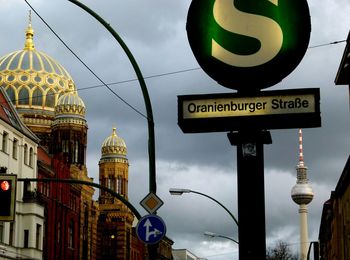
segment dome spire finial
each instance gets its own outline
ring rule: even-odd
[[[28,16],[29,20],[29,25],[31,25],[32,19],[31,10],[29,10],[29,18]]]
[[[75,88],[73,80],[69,80],[68,83],[68,88],[66,89],[66,93],[71,93],[75,95],[77,95],[77,92]]]
[[[26,35],[25,45],[24,49],[27,50],[33,50],[34,48],[33,35],[34,37],[34,30],[32,28],[32,19],[31,10],[29,10],[28,23],[28,27],[27,27],[25,35]]]

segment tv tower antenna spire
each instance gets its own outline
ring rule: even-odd
[[[291,196],[294,202],[299,205],[300,227],[300,260],[307,260],[307,253],[309,245],[308,236],[308,223],[307,219],[308,215],[308,209],[307,205],[313,200],[314,194],[311,186],[308,181],[307,174],[307,168],[304,163],[303,147],[302,130],[303,129],[299,129],[298,135],[299,139],[298,144],[299,142],[299,160],[298,164],[296,168],[297,172],[297,181],[291,191]]]

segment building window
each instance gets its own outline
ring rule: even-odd
[[[23,197],[25,198],[29,198],[27,199],[31,198],[31,186],[30,181],[24,181],[23,190]]]
[[[9,98],[12,102],[14,105],[16,102],[16,98],[14,89],[12,87],[8,87],[8,90],[7,88],[6,92]]]
[[[24,230],[24,248],[28,248],[29,244],[29,230],[25,229],[27,230]]]
[[[120,194],[122,193],[122,180],[121,176],[118,176],[117,181],[117,188],[116,192]]]
[[[4,222],[0,221],[0,243],[3,243],[4,227]]]
[[[62,140],[62,152],[64,153],[68,153],[69,151],[69,140]]]
[[[37,224],[36,227],[36,249],[40,249],[41,240],[42,226],[39,224]]]
[[[29,104],[29,93],[28,89],[24,88],[22,88],[19,92],[19,99],[18,101],[19,105],[25,105]]]
[[[49,107],[54,107],[55,101],[55,94],[51,89],[47,92],[46,97],[46,106]]]
[[[57,242],[59,245],[60,242],[60,238],[61,228],[61,224],[59,221],[57,224]]]
[[[12,157],[15,159],[17,159],[18,147],[18,140],[14,138],[13,140],[12,149]]]
[[[33,167],[31,166],[33,166],[33,162],[34,152],[32,146],[29,150],[29,166]]]
[[[10,223],[9,236],[9,245],[12,246],[13,246],[14,242],[14,223],[12,222]]]
[[[111,178],[108,178],[108,184],[107,188],[111,189],[111,182],[112,182]]]
[[[70,221],[69,230],[69,236],[68,247],[70,248],[74,248],[74,224],[73,220]]]
[[[72,158],[72,163],[77,163],[78,161],[78,159],[79,145],[78,141],[75,141],[74,144]]]
[[[40,89],[36,88],[33,93],[32,96],[32,105],[35,106],[42,106],[42,103],[43,95]]]
[[[24,146],[24,164],[27,164],[28,162],[28,147],[26,143]]]
[[[50,188],[49,183],[48,183],[43,182],[38,185],[38,186],[40,193],[41,193],[47,197],[49,197]]]
[[[3,133],[2,146],[2,151],[5,153],[7,153],[8,135],[8,133],[4,131]]]

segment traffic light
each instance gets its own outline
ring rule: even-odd
[[[16,190],[17,176],[15,175],[4,174],[0,175],[0,221],[14,221],[15,215],[15,204]]]

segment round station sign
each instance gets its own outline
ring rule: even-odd
[[[235,89],[242,92],[251,93],[261,89],[269,87],[279,82],[294,70],[304,56],[309,42],[311,27],[309,10],[307,0],[192,0],[187,17],[187,33],[189,42],[195,57],[200,65],[206,73],[220,84],[228,88]]]

